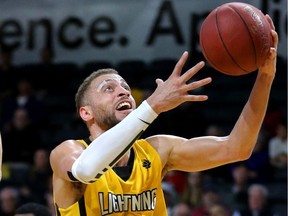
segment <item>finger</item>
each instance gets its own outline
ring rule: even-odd
[[[158,78],[157,77],[156,82],[157,86],[161,85],[164,81],[162,79]]]
[[[276,50],[277,49],[278,43],[278,35],[276,31],[275,30],[271,30],[271,32],[273,39],[273,46]]]
[[[273,22],[271,18],[267,13],[265,16],[267,20],[270,25],[271,29],[275,30],[275,27]]]
[[[185,97],[185,101],[194,101],[192,102],[197,101],[204,101],[208,99],[208,96],[206,95],[188,95]]]
[[[180,76],[183,68],[188,58],[188,53],[186,50],[182,55],[181,57],[175,66],[173,71],[172,74],[172,75],[176,75]]]
[[[205,62],[203,61],[201,61],[194,66],[184,73],[183,74],[181,78],[183,79],[183,81],[182,79],[183,83],[188,81],[192,77],[200,70],[205,66]]]
[[[277,54],[277,52],[276,48],[272,47],[270,49],[270,53],[269,58],[272,59],[276,58]]]
[[[206,85],[212,82],[212,78],[210,77],[208,77],[197,81],[195,81],[186,85],[185,90],[185,91],[189,92],[188,91],[194,90],[198,88]]]
[[[272,50],[271,58],[274,59],[276,58],[277,54],[276,50],[272,48],[271,52]]]

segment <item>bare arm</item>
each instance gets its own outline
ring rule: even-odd
[[[263,65],[259,68],[257,77],[249,98],[234,127],[229,135],[225,137],[215,137],[209,136],[189,139],[189,140],[177,137],[164,135],[147,138],[147,141],[151,143],[159,153],[162,160],[164,174],[169,170],[198,171],[207,169],[233,162],[243,160],[249,158],[253,150],[255,144],[266,113],[269,96],[276,69],[276,49],[278,42],[277,34],[273,29],[271,32],[274,40],[274,45],[270,49],[270,54]],[[268,16],[268,18],[274,30],[273,24]]]
[[[71,181],[71,179],[68,175],[68,172],[71,172],[71,169],[72,165],[76,159],[80,156],[84,149],[84,145],[74,140],[67,140],[62,143],[54,149],[53,150],[50,155],[50,163],[53,170],[54,175],[68,181]]]
[[[55,201],[59,207],[65,208],[69,206],[79,200],[83,195],[86,185],[72,180],[70,174],[72,165],[74,162],[84,150],[83,144],[74,140],[68,140],[63,142],[55,148],[52,151],[50,155],[50,163],[53,170],[53,192],[55,197]]]
[[[199,63],[185,73],[181,74],[184,65],[188,57],[188,53],[184,52],[174,69],[169,79],[164,82],[158,78],[157,81],[158,86],[154,93],[136,109],[133,111],[118,124],[100,135],[84,150],[80,147],[78,142],[70,140],[64,142],[54,149],[50,158],[51,165],[55,175],[65,180],[69,180],[67,173],[72,172],[73,177],[84,183],[90,183],[97,180],[102,174],[116,163],[129,149],[132,145],[134,141],[152,122],[157,116],[157,114],[174,108],[187,101],[199,101],[206,100],[208,96],[202,95],[192,95],[188,94],[189,91],[195,89],[211,82],[211,78],[203,79],[189,84],[185,83],[204,66],[204,62]],[[113,148],[106,147],[111,143],[115,143]],[[96,152],[100,154],[95,155]]]

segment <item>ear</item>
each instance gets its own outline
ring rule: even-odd
[[[93,117],[91,114],[89,107],[85,106],[83,107],[81,107],[79,111],[79,113],[82,119],[86,122],[92,119]]]

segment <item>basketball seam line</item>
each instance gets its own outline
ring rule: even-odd
[[[251,35],[251,32],[250,32],[247,24],[240,14],[238,12],[233,6],[229,5],[229,7],[231,7],[239,16],[242,21],[245,25],[245,29],[246,28],[251,41],[253,46],[254,54],[255,64],[257,67],[257,59],[256,48],[254,43],[253,38]]]
[[[247,73],[248,71],[241,67],[236,61],[230,53],[228,49],[225,44],[220,31],[218,24],[218,9],[216,12],[216,23],[217,31],[223,46],[227,53],[229,55],[231,59],[235,64],[236,65],[242,70]],[[241,17],[237,12],[236,12],[234,8],[231,7],[237,14]],[[241,18],[242,22],[243,22],[242,18]],[[250,37],[250,34],[249,35]],[[254,47],[254,44],[253,45]]]

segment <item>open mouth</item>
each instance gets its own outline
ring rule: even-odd
[[[129,109],[133,108],[132,107],[132,105],[128,102],[123,102],[119,104],[116,109],[117,111],[121,111]]]

